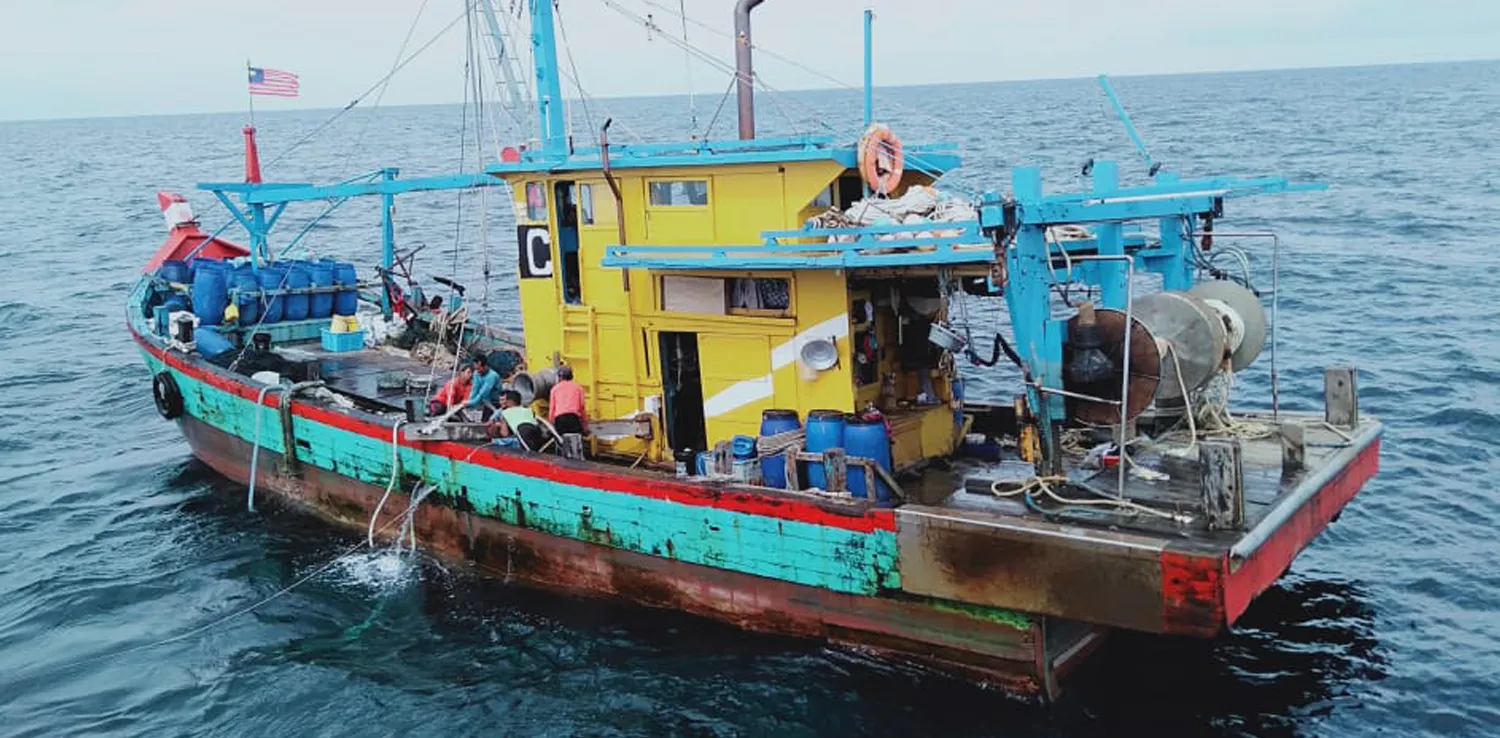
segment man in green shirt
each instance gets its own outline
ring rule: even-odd
[[[518,439],[526,450],[537,451],[541,449],[545,441],[542,431],[533,412],[521,404],[521,395],[515,390],[506,390],[500,394],[500,408],[496,418],[492,418],[492,427],[499,438],[513,437]]]

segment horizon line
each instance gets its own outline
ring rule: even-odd
[[[1115,75],[1104,73],[1094,75],[982,80],[959,82],[925,82],[875,86],[874,90],[896,90],[916,88],[973,85],[1023,84],[1028,83],[1091,80],[1107,75],[1112,79],[1157,78],[1329,70],[1487,63],[1500,63],[1500,57],[1482,57],[1439,60],[1382,62],[1361,64],[1333,64],[1308,66],[1205,70],[1181,72],[1159,72]],[[0,119],[0,124],[62,122],[227,115],[246,112],[242,109],[166,113],[138,113],[77,116]],[[591,96],[587,100],[609,101],[654,99],[688,96],[688,92]],[[779,89],[779,93],[829,92],[859,92],[862,88],[821,86]],[[278,116],[284,114],[342,110],[337,106],[321,106],[284,110],[261,110],[261,116]],[[463,101],[407,103],[381,106],[385,108],[412,108],[463,105]],[[570,103],[584,99],[577,97],[567,97],[566,101]]]

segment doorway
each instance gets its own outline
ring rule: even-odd
[[[705,450],[707,445],[701,372],[698,350],[698,342],[696,333],[664,332],[660,334],[660,354],[664,389],[663,396],[667,439],[670,447],[676,450],[691,449],[697,451]]]
[[[554,201],[557,205],[557,243],[562,268],[561,272],[563,297],[566,304],[582,304],[579,244],[579,222],[575,183],[570,181],[557,181],[554,186]]]

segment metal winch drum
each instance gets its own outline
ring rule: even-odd
[[[1137,298],[1132,304],[1131,369],[1126,416],[1135,417],[1154,401],[1159,409],[1175,409],[1184,406],[1184,393],[1195,393],[1225,369],[1236,372],[1248,367],[1263,352],[1268,332],[1268,320],[1263,306],[1251,291],[1235,282],[1215,281],[1200,283],[1187,292],[1157,292]],[[1117,369],[1110,381],[1087,387],[1066,387],[1070,390],[1113,401],[1119,399],[1123,363],[1124,311],[1100,308],[1097,312],[1101,348]],[[1120,409],[1116,404],[1077,399],[1070,404],[1070,415],[1087,423],[1118,425]],[[1076,315],[1069,323],[1069,336],[1076,335],[1079,320]],[[1071,360],[1065,347],[1065,364]]]

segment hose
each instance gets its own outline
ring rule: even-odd
[[[277,384],[264,386],[258,394],[256,401],[256,420],[252,448],[248,490],[247,495],[247,511],[255,513],[254,496],[256,486],[260,445],[260,439],[263,417],[263,404],[266,394],[271,391],[286,389],[286,385]]]
[[[393,426],[392,435],[393,459],[390,479],[383,495],[372,514],[367,530],[367,545],[374,547],[373,538],[376,522],[380,513],[396,485],[399,475],[400,465],[398,435],[400,427],[406,420],[398,418]]]

